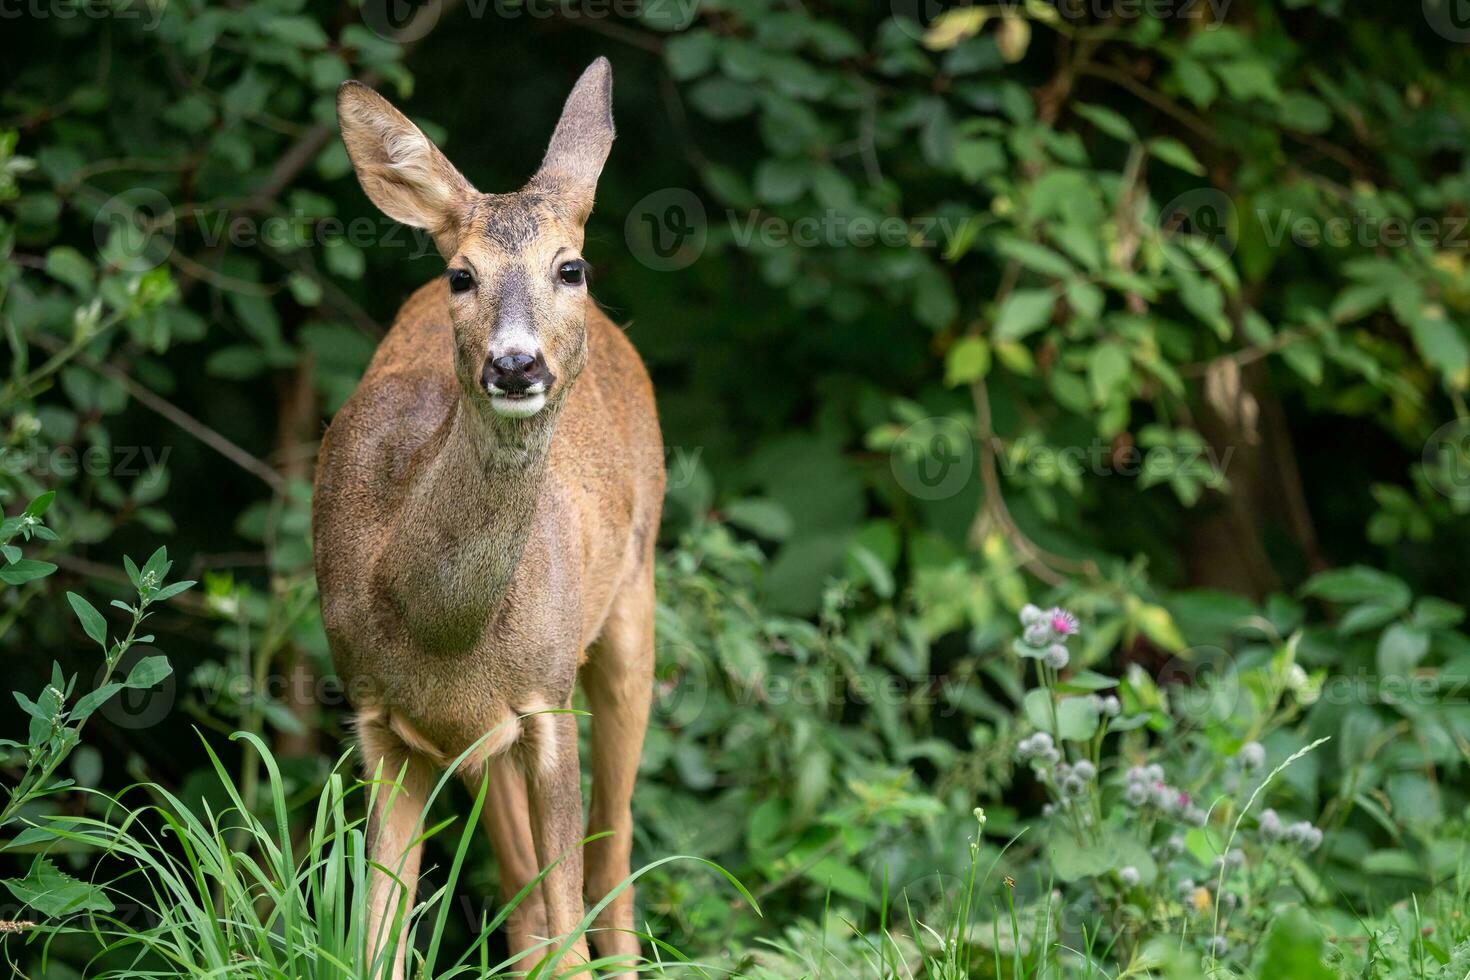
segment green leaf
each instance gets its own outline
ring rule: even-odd
[[[1218,93],[1218,84],[1202,62],[1188,58],[1182,58],[1175,63],[1174,70],[1175,80],[1181,92],[1198,107],[1206,108],[1213,102]]]
[[[856,542],[849,544],[847,553],[860,568],[877,596],[886,599],[894,595],[895,585],[891,571],[872,550]]]
[[[1137,134],[1132,125],[1122,115],[1111,109],[1102,106],[1084,103],[1076,103],[1073,108],[1077,113],[1105,133],[1123,142],[1132,143],[1138,140]]]
[[[689,100],[699,112],[715,120],[730,120],[747,114],[755,108],[757,101],[757,92],[755,86],[722,76],[713,76],[696,83],[688,92]]]
[[[765,159],[756,167],[754,189],[759,199],[774,204],[789,204],[799,199],[806,189],[811,175],[811,168],[802,161],[774,159]]]
[[[945,386],[950,387],[968,384],[984,376],[989,370],[991,358],[989,346],[983,338],[971,335],[966,335],[955,342],[946,353],[945,364]]]
[[[1088,320],[1096,320],[1102,313],[1105,303],[1105,296],[1102,290],[1089,281],[1080,278],[1069,281],[1066,286],[1066,298],[1075,313]]]
[[[31,501],[23,512],[25,516],[39,518],[43,516],[54,500],[56,495],[56,491],[48,491],[39,495]]]
[[[161,655],[156,655],[141,658],[130,672],[123,686],[132,689],[149,689],[170,675],[172,669],[166,657]]]
[[[1098,345],[1090,352],[1088,360],[1088,379],[1095,403],[1100,404],[1110,401],[1115,390],[1127,380],[1131,373],[1128,354],[1120,344],[1113,342],[1107,342]]]
[[[1430,636],[1426,631],[1404,623],[1395,623],[1382,633],[1377,650],[1377,662],[1380,675],[1403,678],[1422,660],[1429,650]]]
[[[1330,128],[1332,123],[1331,111],[1326,104],[1313,96],[1300,92],[1292,92],[1283,96],[1278,112],[1282,123],[1289,128],[1302,132],[1315,134],[1324,132]]]
[[[49,858],[38,857],[33,862],[25,879],[7,879],[2,882],[17,900],[43,916],[56,917],[83,911],[111,912],[115,908],[100,887],[81,881],[59,870]]]
[[[215,351],[205,361],[205,372],[211,376],[233,380],[246,380],[257,375],[266,368],[266,360],[263,352],[257,348],[239,344],[223,347]]]
[[[8,585],[21,585],[48,576],[56,570],[57,566],[53,563],[31,559],[23,558],[10,564],[0,568],[0,581]]]
[[[320,25],[315,17],[302,15],[296,16],[273,16],[267,19],[262,26],[266,35],[288,46],[312,50],[324,48],[330,43],[330,39]]]
[[[1463,606],[1433,597],[1423,597],[1415,601],[1412,615],[1414,624],[1423,629],[1448,629],[1456,626],[1466,618]]]
[[[1054,715],[1051,693],[1043,688],[1035,688],[1027,692],[1023,700],[1023,707],[1028,720],[1037,730],[1046,732],[1063,740],[1085,741],[1095,735],[1099,722],[1099,710],[1089,696],[1065,697],[1055,703]]]
[[[1337,974],[1322,962],[1323,942],[1322,933],[1308,912],[1300,907],[1288,906],[1276,916],[1260,950],[1255,976],[1266,978],[1290,978],[1294,980],[1337,980]]]
[[[1056,295],[1051,289],[1017,289],[1007,296],[996,317],[994,332],[997,339],[1003,341],[1019,340],[1046,325],[1049,320],[1056,301]]]
[[[1004,145],[1000,140],[989,138],[959,138],[955,140],[952,155],[952,161],[957,172],[967,181],[975,183],[988,176],[1004,171],[1006,164]]]
[[[107,629],[106,621],[102,614],[84,598],[74,592],[66,592],[67,598],[86,634],[106,650],[108,645],[106,637]]]
[[[1089,670],[1083,670],[1058,683],[1057,690],[1072,693],[1087,693],[1110,689],[1118,686],[1119,681],[1111,677]]]
[[[1355,606],[1348,611],[1337,624],[1337,630],[1340,635],[1347,636],[1353,635],[1381,627],[1399,616],[1403,609],[1377,603],[1369,602]]]
[[[1104,874],[1114,866],[1113,856],[1108,849],[1091,843],[1079,844],[1073,835],[1063,828],[1058,828],[1052,833],[1047,852],[1056,877],[1066,883]]]
[[[717,42],[714,34],[707,30],[699,30],[677,35],[668,39],[664,45],[665,62],[671,75],[678,81],[688,81],[709,71],[714,63]]]
[[[723,509],[725,518],[728,522],[759,537],[774,541],[785,540],[793,531],[793,522],[789,511],[778,502],[767,498],[747,498],[731,502]]]
[[[1408,324],[1415,344],[1425,362],[1438,371],[1443,378],[1462,388],[1470,382],[1470,346],[1454,324],[1438,312],[1422,312]]]
[[[78,293],[86,296],[92,294],[95,284],[95,271],[91,262],[78,250],[69,246],[59,246],[48,251],[45,261],[46,273],[69,286]]]
[[[1058,253],[1041,244],[1009,236],[996,238],[995,245],[996,251],[1003,256],[1016,261],[1027,268],[1046,276],[1065,278],[1072,276],[1075,271],[1070,262]]]
[[[1215,64],[1215,71],[1230,96],[1241,101],[1256,99],[1274,103],[1280,100],[1281,93],[1270,65],[1265,60],[1242,60]]]
[[[1052,831],[1047,849],[1052,867],[1058,879],[1068,882],[1101,875],[1118,868],[1131,866],[1138,870],[1142,884],[1151,884],[1157,875],[1157,866],[1144,843],[1128,835],[1114,831],[1097,842],[1087,841],[1079,843],[1074,835],[1062,826]]]
[[[1158,605],[1147,604],[1140,607],[1134,615],[1133,622],[1153,643],[1167,650],[1175,652],[1183,650],[1187,644],[1168,610]]]
[[[124,684],[117,682],[110,682],[80,697],[68,714],[69,721],[75,724],[84,721],[100,706],[124,688]]]
[[[1171,137],[1157,137],[1149,141],[1147,145],[1151,153],[1159,160],[1176,168],[1197,176],[1203,176],[1206,171],[1194,154],[1184,143]]]
[[[320,304],[323,293],[321,286],[313,279],[301,273],[293,272],[288,277],[288,286],[291,293],[296,302],[303,306],[312,307]]]
[[[1409,587],[1401,580],[1376,569],[1360,565],[1326,571],[1312,577],[1301,589],[1302,594],[1341,604],[1371,602],[1391,607],[1399,611],[1407,609],[1412,597]]]
[[[197,584],[194,580],[187,580],[169,584],[160,590],[152,597],[151,601],[156,602],[161,602],[180,594]]]

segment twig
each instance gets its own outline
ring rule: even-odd
[[[122,369],[81,353],[76,359],[91,369],[107,375],[122,384],[135,399],[245,470],[258,477],[277,493],[285,493],[287,486],[285,479],[275,470],[222,435],[136,381]],[[63,347],[53,338],[41,334],[33,339],[37,345],[55,351]]]
[[[1184,125],[1201,138],[1213,144],[1218,144],[1222,141],[1204,120],[1180,106],[1173,101],[1141,84],[1125,72],[1102,64],[1090,63],[1079,67],[1080,73],[1111,82],[1124,88],[1140,99]]]
[[[983,377],[973,382],[971,388],[974,401],[980,448],[980,467],[985,498],[971,531],[972,537],[980,534],[987,523],[994,522],[1018,550],[1027,569],[1050,586],[1061,586],[1066,580],[1058,571],[1085,575],[1095,578],[1100,576],[1100,570],[1094,561],[1073,559],[1051,552],[1035,543],[1015,521],[1005,502],[996,465],[996,446],[998,442],[993,430],[987,387]]]

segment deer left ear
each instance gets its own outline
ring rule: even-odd
[[[451,258],[464,221],[477,192],[423,132],[379,94],[361,83],[349,81],[340,86],[337,101],[339,121],[348,154],[366,195],[388,216],[411,227],[429,230],[445,259]]]
[[[608,156],[615,135],[612,114],[612,86],[611,65],[605,57],[598,57],[582,74],[568,98],[541,165],[531,183],[569,201],[581,220],[585,221],[592,209],[597,181]]]

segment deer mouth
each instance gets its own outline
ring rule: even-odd
[[[518,392],[503,391],[492,387],[489,391],[491,408],[499,416],[509,418],[527,418],[536,414],[546,405],[546,395],[544,386],[537,384],[524,391]]]

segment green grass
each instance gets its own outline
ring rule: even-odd
[[[396,780],[357,780],[345,774],[348,757],[339,758],[317,798],[305,836],[295,841],[280,772],[266,745],[255,735],[241,733],[266,769],[269,795],[265,814],[252,814],[219,757],[205,744],[218,781],[231,805],[217,812],[205,803],[195,808],[156,782],[134,785],[118,799],[103,797],[102,817],[55,818],[29,832],[28,840],[46,839],[100,853],[95,875],[122,868],[102,889],[105,907],[30,930],[29,941],[40,944],[39,975],[49,975],[53,943],[87,937],[96,945],[85,975],[98,978],[230,977],[234,980],[353,980],[381,974],[392,946],[372,958],[365,928],[369,862],[364,816],[374,794],[402,788]],[[451,905],[486,796],[483,782],[469,813],[420,828],[420,841],[443,836],[452,856],[439,885],[419,895],[412,910],[398,909],[391,934],[395,936],[406,912],[412,950],[410,975],[436,980],[480,979],[513,974],[511,962],[490,960],[491,935],[540,880],[539,876],[492,917],[483,913],[472,940],[455,956],[445,945]],[[544,961],[527,975],[552,975],[575,939],[587,932],[603,907],[645,873],[671,861],[704,859],[671,855],[640,868],[588,912],[572,935],[543,943]],[[644,936],[655,958],[639,969],[664,970],[669,955],[685,970],[699,966]],[[454,779],[447,772],[435,785],[425,812]],[[756,902],[734,877],[710,864],[728,878],[738,893],[756,909]],[[589,974],[613,963],[596,960],[571,972]],[[123,800],[140,793],[149,803],[131,808]],[[13,965],[17,950],[6,946]]]

